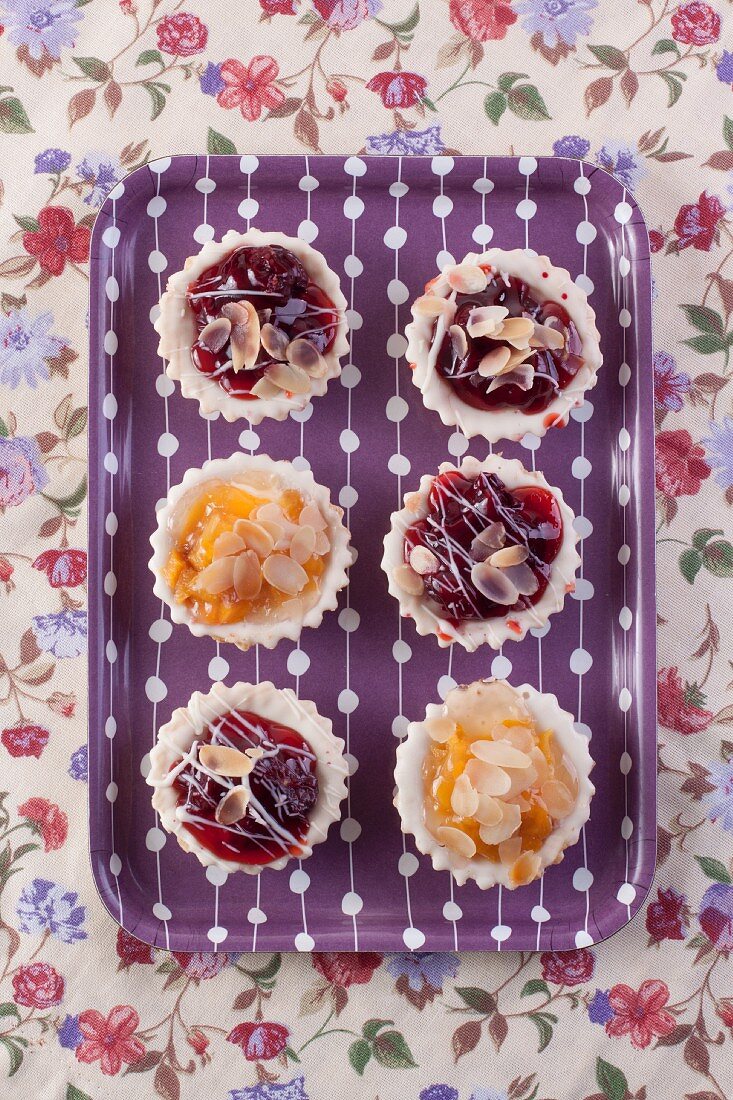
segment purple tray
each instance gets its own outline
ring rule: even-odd
[[[656,771],[653,442],[649,253],[643,217],[621,183],[600,169],[565,159],[463,158],[222,157],[182,156],[141,167],[116,188],[99,213],[92,246],[90,423],[90,823],[92,868],[102,900],[119,923],[146,942],[178,950],[235,950],[566,949],[604,939],[627,923],[649,890],[655,865]],[[424,473],[467,446],[424,407],[402,358],[410,302],[449,252],[458,258],[491,242],[546,251],[590,290],[606,356],[598,385],[564,430],[502,447],[559,485],[576,514],[584,562],[575,595],[548,628],[496,655],[490,650],[447,652],[400,620],[379,565],[388,517]],[[513,892],[457,887],[403,840],[392,801],[395,736],[453,683],[470,681],[490,673],[554,692],[592,740],[597,794],[581,841],[540,882]],[[191,465],[251,448],[306,463],[344,506],[359,555],[340,607],[297,645],[246,654],[170,626],[153,594],[148,563],[156,503]],[[352,753],[349,801],[341,825],[303,866],[220,881],[159,830],[143,777],[156,730],[191,693],[221,677],[231,681],[266,678],[315,700]],[[251,223],[313,240],[340,276],[351,306],[352,364],[303,415],[257,428],[207,421],[164,375],[150,319],[167,278],[208,238]],[[473,439],[470,451],[482,458],[487,444]]]

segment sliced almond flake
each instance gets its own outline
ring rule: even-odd
[[[471,743],[471,752],[477,759],[509,769],[527,769],[531,763],[531,759],[529,755],[515,748],[504,741],[477,740]]]
[[[493,379],[487,391],[489,394],[503,386],[514,385],[524,392],[527,392],[531,388],[534,381],[534,369],[531,364],[523,364],[502,373],[501,375]]]
[[[246,755],[250,757],[254,762],[264,757],[265,753],[264,749],[259,746],[251,746],[244,750]]]
[[[261,563],[254,550],[247,550],[235,559],[233,578],[233,584],[238,600],[250,600],[256,598],[261,589],[262,581]]]
[[[468,352],[468,342],[465,330],[461,325],[451,325],[449,331],[450,336],[454,353],[457,358],[461,359],[465,358]]]
[[[531,755],[533,748],[537,748],[532,734],[529,729],[518,726],[505,726],[502,722],[494,735],[495,739],[504,741],[519,750]]]
[[[397,585],[404,591],[412,595],[418,596],[423,593],[424,587],[422,579],[408,564],[404,563],[397,566],[393,572],[393,577]]]
[[[511,779],[507,772],[497,765],[474,758],[469,760],[465,768],[464,772],[472,784],[480,794],[496,797],[507,794],[511,786]]]
[[[529,552],[527,547],[520,544],[514,544],[501,548],[494,552],[488,560],[491,565],[501,569],[519,564],[526,561],[529,556]]]
[[[524,317],[507,317],[504,321],[498,335],[501,340],[505,341],[515,347],[523,349],[529,347],[529,341],[534,332],[534,324],[532,320]]]
[[[231,825],[243,819],[246,815],[250,794],[249,788],[239,785],[230,789],[219,802],[215,811],[215,820],[222,825]]]
[[[550,767],[544,755],[539,747],[535,745],[530,749],[530,757],[533,765],[537,773],[537,781],[540,787],[551,777]]]
[[[302,565],[312,556],[315,550],[316,542],[316,533],[314,529],[307,525],[302,525],[297,528],[291,539],[289,549],[290,556],[297,562]]]
[[[477,370],[481,377],[496,377],[501,375],[505,369],[510,359],[511,355],[510,348],[501,345],[494,348],[484,356],[479,363]]]
[[[199,335],[199,342],[210,351],[215,355],[224,348],[229,340],[232,328],[232,324],[228,317],[224,316],[219,316],[204,326]]]
[[[476,852],[476,846],[472,838],[462,831],[451,826],[442,826],[437,829],[437,839],[446,847],[457,854],[467,859],[472,858]]]
[[[322,378],[327,374],[328,366],[324,357],[310,340],[299,336],[288,345],[286,354],[288,362],[294,366],[303,370],[312,378]]]
[[[475,338],[494,335],[508,315],[508,310],[502,306],[477,306],[469,314],[466,327],[469,336]]]
[[[300,524],[309,526],[317,531],[326,529],[327,521],[323,516],[319,508],[312,500],[303,506],[298,521]]]
[[[281,329],[269,323],[265,323],[261,328],[260,339],[265,352],[275,360],[285,360],[287,356],[287,352],[289,341],[288,335]]]
[[[462,294],[474,294],[479,293],[486,289],[488,279],[485,271],[476,264],[463,263],[447,268],[444,273],[451,288]]]
[[[512,582],[506,575],[505,571],[498,569],[484,561],[473,565],[471,571],[471,580],[476,589],[493,602],[502,606],[510,606],[516,603],[519,595],[518,591]]]
[[[497,825],[503,820],[503,803],[493,796],[480,794],[479,799],[479,803],[477,809],[474,814],[475,819],[482,825],[490,827]]]
[[[247,548],[253,550],[259,557],[264,559],[273,551],[274,543],[272,535],[261,524],[242,518],[235,523],[234,530]]]
[[[254,519],[258,522],[265,521],[269,521],[281,524],[286,522],[284,513],[282,508],[276,501],[269,501],[259,506],[252,514],[250,518]]]
[[[510,879],[517,886],[522,886],[527,885],[537,878],[541,870],[541,860],[538,854],[532,851],[528,851],[521,854],[512,867],[510,871]]]
[[[507,579],[513,584],[519,594],[530,596],[536,592],[539,586],[538,579],[529,565],[525,563],[504,567],[502,570]]]
[[[283,524],[265,519],[258,519],[257,522],[260,527],[269,534],[273,541],[273,545],[278,545],[283,539],[286,534],[286,530]]]
[[[421,576],[432,573],[437,571],[439,567],[439,562],[436,556],[427,547],[421,546],[416,546],[411,550],[409,563],[412,569]]]
[[[254,385],[250,391],[254,396],[262,400],[268,400],[282,398],[282,391],[263,375]]]
[[[554,327],[534,322],[534,333],[530,340],[530,346],[537,348],[547,348],[551,350],[561,350],[565,345],[565,338],[563,333]]]
[[[507,801],[515,799],[519,796],[529,792],[536,782],[537,778],[537,773],[531,761],[526,768],[508,768],[507,771],[511,781],[509,790],[506,796]]]
[[[216,560],[222,557],[237,554],[245,548],[245,541],[234,531],[222,533],[216,540],[213,547],[212,555],[212,559]]]
[[[518,806],[511,804],[502,804],[502,820],[494,826],[481,826],[479,833],[481,840],[488,845],[497,845],[510,838],[521,826],[521,813]]]
[[[531,802],[520,793],[510,800],[508,798],[507,800],[518,806],[522,814],[526,813],[531,808]]]
[[[507,866],[514,864],[521,853],[522,843],[521,837],[514,836],[499,843],[499,857],[502,865]]]
[[[254,305],[244,299],[238,302],[225,305],[222,309],[222,314],[230,319],[232,325],[230,340],[232,363],[234,371],[249,370],[254,368],[260,351],[260,320]]]
[[[505,526],[499,521],[494,521],[473,539],[470,550],[471,557],[477,561],[484,561],[491,555],[492,551],[503,546],[506,536]]]
[[[453,303],[446,298],[431,294],[425,294],[414,301],[412,307],[413,314],[430,318],[437,318],[441,316],[447,319],[452,319],[455,312],[455,307]]]
[[[472,785],[469,778],[464,772],[456,779],[451,796],[451,808],[458,817],[465,818],[471,818],[479,807],[479,794]]]
[[[289,595],[295,596],[303,589],[308,582],[308,575],[301,565],[285,554],[275,553],[266,559],[262,567],[262,572],[265,580],[274,588]]]
[[[574,807],[575,801],[571,792],[565,784],[555,778],[544,781],[540,792],[547,811],[553,819],[560,820],[568,816]]]
[[[504,373],[515,370],[530,359],[535,354],[532,348],[519,349],[513,348],[510,354],[510,358]],[[535,366],[531,365],[533,371]]]
[[[446,743],[456,731],[456,725],[448,716],[436,716],[425,720],[424,724],[424,728],[430,739],[438,743]]]
[[[220,558],[214,561],[197,575],[193,583],[194,589],[198,592],[202,592],[212,596],[219,595],[233,587],[234,564],[236,559],[230,556]]]
[[[254,764],[253,760],[243,752],[230,746],[215,744],[204,744],[199,747],[199,760],[205,768],[215,774],[233,778],[246,776],[253,770]]]
[[[330,540],[326,531],[317,531],[316,534],[315,549],[315,553],[322,557],[328,553],[330,549]]]
[[[311,386],[309,375],[302,369],[290,363],[282,362],[274,362],[265,368],[264,376],[281,390],[290,393],[302,395],[310,392]]]

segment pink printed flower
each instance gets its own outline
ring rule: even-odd
[[[725,207],[717,196],[709,194],[703,190],[696,204],[686,204],[681,207],[675,220],[674,229],[678,237],[677,246],[679,250],[692,246],[699,251],[710,251],[717,234],[718,225],[725,212]]]
[[[14,567],[6,557],[0,555],[0,583],[8,584],[9,583],[14,572]]]
[[[249,121],[258,120],[264,107],[271,109],[281,105],[285,98],[284,92],[274,83],[279,73],[279,67],[274,58],[264,55],[258,55],[246,66],[238,60],[230,59],[224,61],[220,67],[220,75],[226,86],[217,96],[217,103],[226,109],[239,108],[243,117]]]
[[[664,890],[657,888],[658,900],[648,906],[646,914],[646,927],[653,943],[659,943],[665,939],[684,940],[683,924],[687,922],[686,909],[686,897],[670,888]]]
[[[412,107],[424,97],[427,86],[426,80],[417,73],[398,71],[378,73],[367,82],[366,88],[377,93],[381,98],[384,106],[390,109]]]
[[[665,239],[664,234],[659,230],[654,229],[649,231],[650,252],[657,253],[664,247]]]
[[[702,482],[710,476],[711,468],[704,459],[705,451],[702,445],[693,443],[690,433],[685,429],[661,431],[656,438],[656,456],[655,469],[657,489],[667,497],[678,497],[684,495],[695,495],[699,492]]]
[[[675,1027],[675,1020],[671,1013],[663,1009],[669,999],[669,990],[665,982],[656,979],[644,981],[637,992],[625,984],[617,984],[609,991],[609,1002],[614,1014],[612,1018],[605,1024],[607,1034],[614,1037],[630,1036],[632,1045],[638,1049],[647,1048],[654,1037],[661,1037],[670,1033]]]
[[[145,1048],[141,1040],[134,1035],[140,1021],[138,1013],[131,1006],[119,1005],[112,1009],[106,1017],[96,1009],[89,1009],[82,1012],[79,1017],[79,1028],[84,1038],[76,1049],[76,1057],[80,1062],[89,1063],[100,1061],[102,1073],[113,1077],[120,1071],[123,1062],[131,1066],[139,1061],[145,1053]]]
[[[589,981],[593,974],[595,965],[595,957],[589,949],[574,949],[563,952],[545,952],[541,954],[542,975],[543,979],[554,984],[573,986]]]
[[[207,44],[208,36],[208,30],[205,24],[195,15],[183,12],[179,12],[165,18],[157,27],[158,48],[163,52],[177,57],[188,57],[202,52]]]
[[[45,852],[61,849],[66,839],[68,832],[68,819],[66,814],[55,804],[42,797],[32,797],[18,807],[19,814],[35,824],[40,833],[43,843]]]
[[[714,717],[713,713],[702,706],[699,687],[684,685],[676,667],[661,668],[658,673],[657,690],[659,718],[662,725],[684,735],[688,735],[700,732],[708,728]]]
[[[211,979],[217,975],[228,965],[229,957],[226,952],[173,952],[174,956],[188,977],[198,981]]]
[[[22,240],[24,249],[31,255],[37,257],[41,268],[54,277],[62,274],[68,260],[77,263],[88,261],[91,234],[88,226],[76,225],[71,210],[65,207],[48,206],[38,213],[38,229],[24,232]]]
[[[450,20],[454,27],[469,38],[478,42],[504,39],[509,27],[517,21],[517,15],[510,6],[511,0],[450,0]]]
[[[49,731],[37,725],[22,722],[12,727],[4,729],[0,735],[0,740],[10,755],[15,758],[35,756],[33,757],[39,758],[50,737]]]
[[[65,984],[62,976],[50,965],[44,962],[35,962],[26,966],[21,966],[12,978],[13,998],[16,1004],[41,1010],[47,1009],[61,1003],[64,993]]]
[[[286,1048],[290,1030],[281,1024],[265,1022],[246,1022],[236,1026],[227,1036],[227,1041],[239,1046],[248,1061],[265,1061],[273,1059]]]
[[[297,5],[300,0],[259,0],[261,7],[266,14],[271,16],[277,14],[294,15],[297,11]]]
[[[47,704],[50,710],[64,717],[69,717],[73,716],[76,705],[76,696],[72,693],[63,693],[56,691],[48,697]]]
[[[326,91],[337,103],[342,104],[346,99],[348,92],[347,87],[343,81],[337,78],[329,78],[326,84]]]
[[[127,969],[134,964],[148,965],[153,964],[155,960],[154,951],[152,947],[127,932],[124,928],[120,927],[117,934],[116,945],[116,950],[120,960],[119,969]]]
[[[382,8],[382,0],[314,0],[314,7],[325,22],[331,27],[339,31],[352,30],[358,26],[365,20],[377,14]]]
[[[194,1050],[199,1055],[203,1055],[206,1051],[209,1045],[209,1039],[198,1029],[194,1028],[189,1031],[187,1035],[187,1042]]]
[[[50,549],[41,553],[32,564],[34,568],[46,574],[50,584],[53,588],[76,587],[85,582],[87,575],[87,556],[85,551],[74,549],[59,550],[55,549]]]
[[[719,40],[721,28],[721,19],[719,14],[707,4],[696,0],[680,6],[672,16],[672,37],[679,43],[699,46],[713,44]]]
[[[329,983],[347,988],[352,985],[367,984],[383,961],[381,954],[364,952],[356,954],[349,952],[313,952],[312,961],[314,967]]]

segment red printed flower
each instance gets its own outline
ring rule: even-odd
[[[261,8],[268,15],[282,14],[289,15],[294,15],[297,11],[297,4],[300,0],[259,0]]]
[[[246,67],[242,62],[232,59],[225,60],[220,67],[220,75],[226,86],[217,96],[217,103],[226,109],[239,108],[244,118],[249,121],[254,121],[260,117],[263,107],[274,108],[282,104],[285,98],[284,93],[274,82],[279,72],[279,66],[271,56],[257,55]]]
[[[179,12],[165,18],[157,27],[158,48],[163,52],[177,57],[187,57],[200,53],[205,48],[208,38],[208,30],[206,26],[197,16],[183,12]]]
[[[366,88],[377,93],[387,108],[405,108],[412,107],[424,97],[427,86],[426,80],[420,75],[410,72],[396,72],[392,71],[377,74],[368,81]]]
[[[338,103],[343,103],[347,96],[348,90],[344,82],[337,78],[331,78],[327,81],[326,90],[331,97]]]
[[[684,685],[676,667],[661,668],[658,673],[657,689],[659,718],[662,725],[679,733],[686,735],[700,732],[708,728],[714,717],[713,713],[703,708],[701,704],[703,699],[696,685]]]
[[[690,246],[702,251],[710,251],[713,243],[716,239],[717,227],[726,210],[718,197],[703,191],[696,204],[686,204],[681,207],[675,220],[674,229],[678,237],[677,248],[681,250]]]
[[[173,952],[174,956],[188,977],[197,981],[211,979],[217,975],[228,965],[229,957],[226,952],[196,952],[192,953],[186,952]]]
[[[72,693],[67,694],[56,691],[50,695],[47,701],[48,707],[55,713],[67,718],[73,716],[76,704],[76,696]]]
[[[672,16],[672,36],[677,42],[699,46],[713,44],[720,38],[721,23],[720,15],[707,4],[696,0],[680,6]]]
[[[653,253],[657,253],[663,248],[665,240],[664,234],[659,230],[650,230],[648,235],[650,244],[650,251]]]
[[[656,461],[655,468],[657,489],[667,497],[698,494],[702,481],[710,476],[712,470],[704,459],[705,451],[701,444],[694,444],[690,433],[685,429],[661,431],[656,438]]]
[[[455,28],[470,39],[480,42],[504,39],[509,27],[517,21],[517,15],[510,6],[510,0],[450,0],[450,20]]]
[[[66,207],[49,206],[40,211],[37,219],[39,230],[25,231],[22,239],[25,250],[31,255],[37,257],[41,268],[54,276],[60,275],[64,270],[67,260],[78,263],[88,260],[91,234],[88,227],[75,224],[72,212]]]
[[[45,851],[49,852],[61,848],[66,840],[68,831],[68,817],[58,806],[41,797],[32,797],[18,807],[19,814],[35,824],[41,835]]]
[[[314,968],[321,973],[329,983],[347,988],[352,985],[367,984],[382,963],[382,955],[374,953],[328,952],[330,953],[314,952],[312,958]]]
[[[686,898],[671,888],[663,890],[658,888],[658,900],[649,905],[646,914],[646,927],[653,943],[659,943],[665,939],[680,940],[684,939],[683,925],[688,921],[685,913],[686,905]]]
[[[248,1061],[264,1061],[272,1059],[282,1052],[286,1047],[289,1034],[289,1029],[280,1024],[265,1022],[246,1022],[236,1026],[227,1036],[227,1041],[239,1046]]]
[[[570,986],[578,985],[590,980],[593,974],[595,965],[595,958],[592,952],[587,949],[574,949],[564,952],[545,952],[541,954],[542,975],[543,979],[558,985],[562,984]]]
[[[139,1061],[145,1053],[145,1046],[134,1034],[140,1022],[139,1015],[131,1006],[120,1005],[113,1008],[106,1017],[96,1009],[87,1009],[80,1014],[78,1023],[83,1038],[76,1050],[76,1058],[85,1064],[100,1061],[102,1073],[112,1076],[119,1072],[123,1062],[130,1065]]]
[[[663,1009],[669,999],[669,991],[665,982],[656,979],[644,981],[637,992],[625,984],[617,984],[609,991],[609,1003],[615,1015],[605,1025],[606,1033],[614,1037],[629,1035],[633,1046],[638,1049],[648,1047],[654,1037],[661,1037],[670,1033],[675,1027],[675,1020],[671,1013]]]
[[[209,1040],[199,1029],[195,1028],[189,1031],[187,1035],[187,1041],[197,1054],[202,1055],[205,1053],[209,1045]]]
[[[12,979],[14,1001],[20,1005],[43,1010],[60,1004],[63,997],[65,985],[63,977],[51,966],[44,962],[35,962],[29,965],[20,967]]]
[[[3,583],[8,584],[14,572],[14,568],[5,556],[0,556],[0,582]]]
[[[116,949],[120,962],[119,969],[127,969],[134,964],[149,965],[154,963],[155,959],[153,948],[149,945],[133,936],[124,929],[120,927],[117,934]]]
[[[136,14],[137,8],[133,1],[134,0],[119,0],[119,6],[124,15],[132,15]]]
[[[716,1007],[716,1011],[720,1019],[725,1025],[733,1030],[733,999],[729,998],[722,998],[718,1003]]]
[[[0,734],[0,739],[10,755],[16,758],[34,756],[39,759],[42,752],[50,737],[49,731],[37,725],[22,722],[17,725],[3,730]]]
[[[41,553],[32,564],[34,568],[46,574],[50,584],[53,588],[76,587],[80,585],[87,579],[87,556],[85,551],[73,549],[62,550],[50,549]]]
[[[357,27],[366,19],[377,14],[381,8],[380,0],[314,0],[314,7],[325,22],[334,29],[340,31],[351,30]]]

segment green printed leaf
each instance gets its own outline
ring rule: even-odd
[[[38,232],[40,228],[38,221],[33,216],[22,216],[14,215],[14,219],[21,229],[30,232]]]
[[[71,1084],[68,1084],[65,1100],[91,1100],[91,1097],[87,1094],[83,1092],[75,1086]],[[77,4],[80,2],[77,0]]]
[[[370,1041],[374,1040],[379,1031],[394,1024],[394,1020],[378,1019],[377,1018],[366,1021],[362,1028],[362,1033],[365,1038]]]
[[[693,536],[692,541],[693,546],[698,549],[703,549],[710,540],[712,538],[718,535],[723,536],[725,531],[712,529],[703,528],[696,531]]]
[[[493,995],[488,991],[478,987],[457,987],[456,992],[469,1007],[482,1014],[489,1014],[496,1010],[496,1001]]]
[[[558,1018],[549,1013],[531,1013],[528,1017],[538,1029],[540,1042],[539,1041],[538,1053],[543,1052],[549,1044],[553,1036],[553,1028],[552,1023],[557,1021]]]
[[[550,116],[545,103],[538,89],[533,84],[521,84],[512,88],[508,95],[508,104],[513,113],[523,120],[532,121],[540,121],[549,120]]]
[[[731,884],[731,877],[725,865],[720,861],[712,857],[702,856],[694,856],[697,862],[707,877],[715,881],[726,884]]]
[[[9,430],[4,420],[0,416],[0,438],[7,438],[9,435]]]
[[[420,16],[419,7],[419,3],[416,3],[410,14],[403,20],[397,23],[390,23],[380,20],[374,20],[377,24],[394,33],[396,37],[410,40],[419,22]]]
[[[163,58],[160,52],[155,49],[147,49],[140,54],[136,62],[136,66],[139,66],[153,63],[164,64]]]
[[[679,48],[673,40],[669,39],[660,39],[654,46],[651,52],[654,55],[658,55],[666,53],[675,53],[679,58],[680,54]]]
[[[262,967],[258,969],[246,970],[245,972],[258,984],[271,981],[277,974],[281,968],[282,960],[282,955],[276,952],[267,963]]]
[[[166,98],[158,84],[150,82],[146,82],[141,85],[149,94],[151,101],[151,121],[154,121],[162,112],[166,104]]]
[[[72,60],[83,73],[91,79],[100,82],[105,82],[111,78],[111,72],[109,66],[103,61],[94,57],[73,57]]]
[[[0,132],[20,134],[26,134],[34,132],[22,103],[16,96],[10,96],[0,100]]]
[[[696,577],[702,567],[702,556],[696,549],[687,549],[681,553],[679,560],[679,567],[682,574],[689,583],[693,584]]]
[[[692,304],[683,304],[680,308],[684,311],[689,322],[695,327],[704,332],[719,335],[723,335],[725,331],[725,327],[721,315],[714,310],[700,305]]]
[[[667,85],[669,90],[668,107],[671,108],[679,99],[682,93],[683,88],[682,79],[685,79],[683,74],[667,72],[660,72],[658,75],[664,80]]]
[[[591,46],[588,47],[590,51],[601,63],[607,67],[620,72],[628,66],[628,61],[626,56],[622,51],[615,47],[610,45]]]
[[[236,154],[237,150],[233,142],[210,127],[209,126],[207,137],[207,150],[209,154],[223,154],[227,155]]]
[[[529,996],[538,993],[542,993],[550,997],[550,991],[546,981],[539,979],[530,979],[524,986],[520,994],[521,997]]]
[[[67,420],[66,429],[66,434],[68,440],[82,434],[86,428],[88,418],[87,407],[75,408]]]
[[[733,119],[727,117],[724,117],[723,130],[723,136],[729,149],[733,150]]]
[[[507,93],[519,79],[529,79],[529,74],[517,72],[507,72],[500,75],[497,81],[497,85],[500,91]]]
[[[598,1056],[596,1063],[596,1079],[599,1087],[607,1100],[624,1100],[628,1092],[628,1082],[623,1072],[617,1067]]]
[[[698,336],[692,337],[681,342],[702,354],[713,354],[726,351],[728,345],[726,339],[716,335],[707,333]]]
[[[0,1036],[0,1043],[6,1050],[9,1056],[10,1065],[8,1077],[13,1077],[23,1063],[23,1053],[22,1044],[19,1046],[20,1040],[14,1037]]]
[[[397,1069],[412,1068],[417,1065],[413,1058],[409,1047],[403,1035],[395,1029],[379,1033],[373,1043],[373,1050],[374,1056],[379,1063],[386,1068]]]
[[[358,1039],[349,1047],[348,1054],[350,1063],[358,1075],[362,1076],[365,1068],[369,1061],[372,1053],[370,1044],[365,1039]]]
[[[494,91],[487,94],[484,101],[484,109],[487,116],[495,125],[498,125],[499,121],[507,109],[507,99],[505,95],[498,91]]]
[[[726,540],[719,540],[708,544],[703,551],[703,563],[706,569],[714,576],[721,578],[729,578],[733,576],[733,545]]]
[[[10,1002],[3,1003],[0,1003],[0,1018],[2,1017],[13,1016],[19,1023],[20,1019],[20,1014],[16,1005]]]
[[[42,494],[46,499],[53,503],[69,518],[76,518],[80,512],[80,506],[87,494],[87,480],[85,475],[82,480],[74,491],[66,496],[57,498],[46,494]]]

